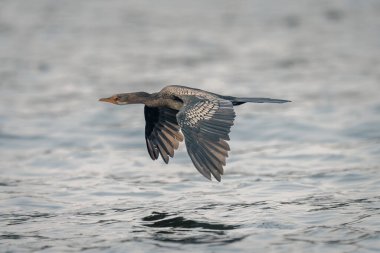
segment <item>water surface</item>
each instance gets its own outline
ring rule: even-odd
[[[4,0],[0,5],[0,252],[98,252],[370,252],[378,252],[380,248],[380,88],[380,5],[378,1],[198,1],[92,1]],[[256,96],[290,99],[292,103],[281,105],[252,104],[236,107],[238,116],[232,129],[230,157],[221,183],[204,179],[193,167],[183,144],[167,166],[161,161],[151,161],[145,148],[143,107],[137,106],[120,107],[99,103],[97,99],[114,93],[140,90],[155,92],[168,84],[183,84],[227,95]]]

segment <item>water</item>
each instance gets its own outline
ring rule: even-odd
[[[380,248],[380,99],[380,5],[379,1],[148,1],[94,1],[2,0],[0,8],[0,252],[98,252],[378,252]],[[143,106],[115,106],[99,103],[98,98],[121,92],[144,90],[150,92],[158,91],[166,84],[183,84],[227,95],[247,95],[289,99],[294,102],[283,105],[244,105],[236,108],[237,118],[231,134],[231,154],[221,183],[207,181],[193,167],[182,145],[169,165],[151,161],[145,148]]]

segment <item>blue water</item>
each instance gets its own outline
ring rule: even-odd
[[[93,1],[5,0],[0,3],[0,252],[179,252],[380,252],[380,35],[380,1],[185,1]],[[204,179],[193,167],[183,144],[168,165],[150,159],[145,147],[143,107],[138,105],[115,106],[97,102],[98,98],[122,92],[141,91],[154,92],[169,84],[182,84],[226,95],[267,97],[289,99],[294,102],[282,105],[266,104],[246,104],[236,108],[237,116],[231,135],[231,150],[221,183]]]

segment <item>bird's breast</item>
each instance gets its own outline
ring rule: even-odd
[[[177,100],[166,98],[160,98],[160,99],[148,101],[145,104],[150,107],[165,107],[170,108],[175,110],[179,110],[182,108],[183,104],[183,102],[179,100]]]

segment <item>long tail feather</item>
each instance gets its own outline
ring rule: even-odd
[[[232,100],[233,105],[238,105],[243,104],[248,102],[253,103],[283,103],[292,102],[288,100],[279,99],[263,98],[236,98]]]

